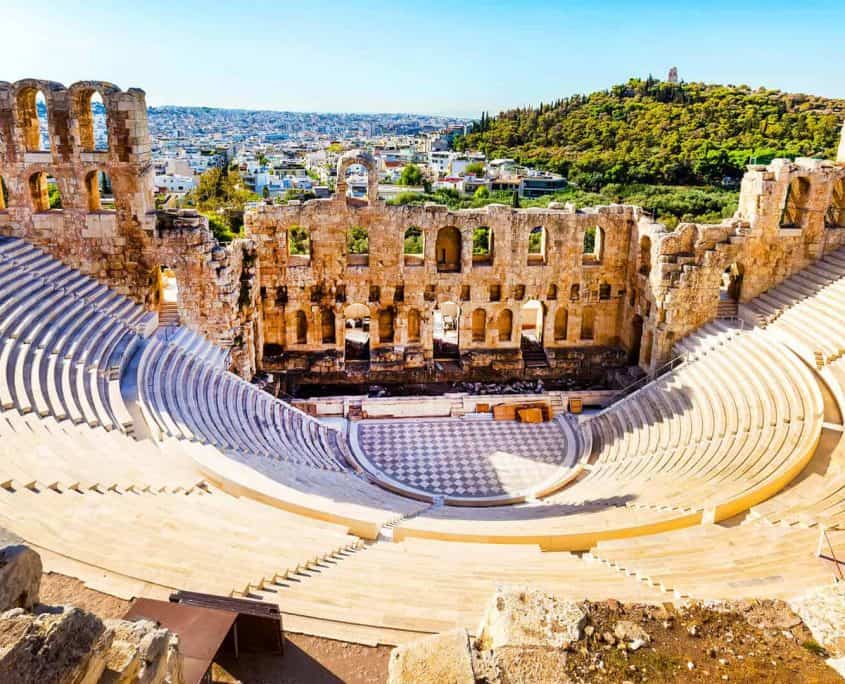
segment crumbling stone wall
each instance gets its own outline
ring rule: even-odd
[[[524,366],[520,345],[521,310],[527,302],[537,302],[542,309],[542,342],[552,369],[574,369],[586,359],[584,349],[619,348],[630,243],[638,211],[630,207],[613,206],[581,211],[570,208],[516,210],[499,204],[480,209],[452,211],[440,205],[390,206],[380,201],[356,202],[339,193],[334,198],[277,206],[263,206],[246,214],[246,233],[255,243],[261,268],[260,301],[264,346],[285,349],[285,368],[331,373],[344,370],[345,311],[354,303],[370,313],[370,373],[430,367],[434,360],[434,310],[448,301],[460,307],[459,336],[460,359],[464,367],[521,372]],[[442,231],[457,231],[460,237],[459,259],[444,272],[436,250]],[[405,259],[404,251],[405,232],[414,226],[423,234],[423,259]],[[484,225],[492,235],[492,256],[484,258],[473,257],[473,232]],[[353,226],[365,229],[368,235],[368,254],[350,254],[347,233]],[[602,231],[600,258],[584,257],[584,233],[588,228]],[[306,230],[311,254],[291,254],[291,233]],[[529,235],[539,227],[545,232],[545,254],[529,254]],[[592,338],[581,335],[582,318],[587,310],[594,317]],[[565,309],[566,333],[554,329],[560,311]],[[499,326],[504,311],[510,312],[511,326]],[[334,334],[325,334],[325,319],[333,320]],[[302,315],[307,323],[306,336],[302,337]]]
[[[515,209],[501,205],[455,212],[438,205],[390,206],[377,199],[377,173],[372,156],[351,150],[338,159],[338,191],[333,198],[254,208],[245,214],[246,239],[219,246],[204,220],[194,212],[156,212],[144,91],[91,80],[65,87],[53,82],[27,79],[14,83],[0,82],[0,174],[8,189],[8,202],[0,203],[0,233],[24,237],[81,271],[155,309],[160,266],[169,266],[177,275],[181,321],[232,350],[233,369],[247,377],[260,367],[298,371],[324,378],[433,376],[443,365],[435,361],[434,312],[451,303],[459,307],[457,373],[586,375],[593,369],[632,363],[650,371],[671,358],[674,342],[720,314],[721,277],[727,267],[743,273],[738,302],[746,302],[845,241],[845,138],[837,162],[803,159],[750,167],[743,180],[737,215],[716,225],[683,224],[671,233],[633,206],[608,206],[581,210],[555,204],[546,209]],[[370,318],[370,363],[348,364],[344,342],[347,314]],[[526,363],[521,334],[527,303],[542,309],[542,347],[548,367]],[[95,91],[103,97],[108,123],[108,150],[94,150],[90,98]],[[108,173],[115,192],[115,211],[102,211],[91,198],[90,177],[96,170]],[[368,170],[367,200],[346,197],[346,169],[356,163]],[[50,150],[39,151],[35,92],[43,92],[47,104]],[[40,171],[55,178],[63,198],[62,210],[44,209],[45,185],[32,179]],[[415,226],[424,240],[424,255],[404,255],[406,231]],[[492,241],[491,255],[473,254],[473,232],[484,225]],[[290,248],[295,231],[307,236],[308,252],[297,254]],[[597,254],[584,254],[586,232],[597,231]],[[540,254],[529,250],[532,232],[542,234]],[[355,227],[358,241],[350,250],[349,231]]]
[[[219,344],[232,347],[232,368],[249,377],[256,369],[253,340],[255,292],[253,286],[257,268],[249,241],[237,241],[224,247],[217,244],[205,219],[192,212],[175,215],[155,211],[153,175],[145,93],[137,88],[123,91],[113,84],[96,81],[81,81],[68,87],[49,81],[26,79],[14,83],[0,82],[0,175],[8,191],[8,201],[0,203],[0,234],[23,237],[73,267],[104,282],[112,288],[154,308],[158,302],[149,292],[159,280],[156,270],[166,264],[178,273],[181,320]],[[106,150],[95,149],[90,100],[93,93],[100,93],[106,112],[108,145]],[[108,175],[114,192],[115,210],[102,209],[90,181],[99,170]],[[62,209],[49,210],[44,206],[47,183],[42,180],[34,191],[32,177],[40,172],[54,178],[61,194]],[[50,149],[41,151],[35,97],[38,91],[45,96]]]
[[[638,233],[649,237],[653,245],[653,259],[657,261],[647,282],[641,282],[640,299],[656,313],[649,321],[654,330],[655,347],[652,365],[670,358],[673,343],[717,316],[722,273],[734,265],[743,274],[738,304],[749,301],[827,253],[845,244],[845,227],[831,209],[836,188],[845,178],[845,165],[811,159],[799,159],[794,162],[776,160],[767,166],[751,166],[743,178],[738,211],[734,217],[717,225],[681,224],[674,232],[667,232],[663,226],[641,220],[637,227]],[[797,200],[794,190],[799,183],[806,189]],[[634,310],[625,313],[626,319]]]

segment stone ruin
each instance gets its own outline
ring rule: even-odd
[[[39,555],[12,535],[0,529],[0,681],[27,684],[78,682],[136,684],[183,684],[183,658],[176,635],[148,620],[130,621],[115,619],[102,620],[93,614],[72,606],[49,606],[38,603],[43,568]]]
[[[547,209],[516,209],[501,205],[454,211],[438,205],[391,206],[378,198],[376,166],[371,155],[356,150],[340,156],[334,197],[247,209],[244,237],[222,246],[213,238],[205,218],[192,211],[156,211],[144,91],[91,80],[65,87],[50,81],[27,79],[13,83],[0,82],[0,173],[7,191],[0,201],[0,234],[22,237],[154,310],[159,304],[162,266],[176,273],[181,322],[231,350],[232,370],[248,378],[259,370],[281,371],[324,383],[357,380],[382,382],[571,376],[596,379],[608,369],[632,364],[652,372],[673,357],[673,343],[715,317],[741,317],[743,304],[845,242],[845,139],[836,162],[811,159],[783,160],[747,168],[736,214],[716,225],[683,223],[671,232],[638,207],[615,205],[584,209],[553,204]],[[108,149],[94,149],[90,100],[98,92],[106,107]],[[346,170],[355,164],[367,169],[367,199],[347,196]],[[42,149],[35,100],[38,91],[46,97],[49,149]],[[102,206],[96,181],[99,171],[108,174],[114,193],[114,209]],[[48,208],[46,177],[54,178],[62,195],[62,209]]]

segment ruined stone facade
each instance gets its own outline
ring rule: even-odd
[[[156,213],[154,203],[153,172],[144,92],[135,88],[124,92],[111,83],[92,81],[77,82],[69,87],[50,81],[27,79],[13,83],[0,82],[0,173],[5,191],[0,193],[0,233],[26,238],[80,271],[102,280],[117,291],[154,306],[157,300],[160,266],[170,266],[177,274],[181,320],[220,343],[233,348],[232,365],[247,376],[254,370],[251,303],[252,246],[242,239],[224,248],[217,244],[203,219],[188,212],[180,216]],[[106,112],[108,143],[105,149],[95,148],[91,97],[98,92]],[[99,177],[106,173],[114,195],[114,208],[104,208],[100,200]],[[44,96],[49,144],[42,144],[36,98],[39,91]],[[48,178],[53,179],[61,195],[61,208],[51,209],[48,200]]]
[[[7,191],[0,194],[0,233],[24,237],[73,266],[155,309],[162,265],[176,272],[181,321],[232,350],[232,368],[246,377],[262,367],[331,382],[348,380],[387,381],[536,376],[596,376],[604,369],[632,363],[650,371],[671,358],[674,342],[718,315],[741,316],[743,303],[845,242],[845,140],[837,163],[805,159],[748,168],[736,216],[716,225],[683,224],[671,233],[634,207],[515,209],[501,205],[455,212],[438,205],[389,206],[378,198],[375,163],[367,152],[347,152],[338,162],[338,190],[332,198],[257,207],[245,213],[245,238],[220,246],[209,231],[205,219],[192,212],[155,212],[144,92],[101,82],[81,82],[68,87],[31,79],[0,85],[0,173]],[[94,92],[101,94],[108,121],[108,149],[94,149],[90,99]],[[356,164],[368,170],[368,195],[365,201],[346,196],[346,170]],[[45,97],[50,148],[41,150],[35,93]],[[114,193],[114,210],[102,208],[95,179],[100,172],[108,174]],[[62,209],[49,209],[46,178],[54,178],[62,197]]]

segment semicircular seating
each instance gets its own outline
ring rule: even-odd
[[[585,550],[602,540],[642,535],[731,517],[772,496],[796,476],[812,456],[821,433],[823,405],[820,391],[806,366],[764,335],[736,332],[726,337],[723,329],[714,325],[702,329],[699,357],[650,384],[586,423],[585,427],[593,431],[594,454],[586,474],[571,485],[545,498],[542,503],[497,510],[441,508],[402,523],[395,532],[397,539],[417,537],[455,541],[495,541],[501,543],[537,543],[544,549]],[[705,343],[711,333],[719,342]]]
[[[155,315],[89,277],[81,274],[26,242],[7,238],[0,241],[0,407],[16,409],[107,428],[126,430],[132,423],[120,394],[119,377],[138,343],[155,326]]]
[[[832,576],[814,552],[820,526],[827,526],[833,548],[845,549],[845,445],[840,431],[823,426],[829,397],[820,390],[819,379],[770,329],[743,332],[717,321],[680,342],[690,361],[581,424],[584,470],[575,481],[522,505],[494,508],[430,505],[383,490],[348,466],[345,436],[224,370],[225,353],[184,328],[153,335],[149,317],[137,306],[23,242],[0,239],[0,526],[19,534],[42,554],[46,569],[78,577],[91,587],[120,597],[165,596],[175,588],[278,601],[288,628],[371,643],[392,643],[458,625],[474,629],[490,590],[501,583],[528,583],[568,597],[658,602],[669,594],[707,598],[790,597]],[[119,379],[137,371],[140,409],[160,440],[134,439]],[[828,382],[845,378],[845,359],[827,360]],[[827,330],[833,350],[840,340]]]

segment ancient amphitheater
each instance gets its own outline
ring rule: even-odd
[[[0,87],[0,343],[0,526],[21,536],[42,555],[47,570],[79,578],[91,588],[119,597],[166,596],[176,588],[278,602],[288,629],[364,643],[395,643],[455,626],[475,628],[485,600],[498,584],[526,583],[566,597],[659,602],[674,598],[792,597],[830,581],[843,569],[823,556],[845,558],[845,144],[838,162],[800,158],[747,169],[736,216],[717,225],[682,224],[671,233],[636,207],[449,210],[441,206],[390,206],[378,199],[372,160],[363,152],[342,156],[334,198],[248,210],[244,238],[220,246],[196,213],[155,211],[144,92],[89,80],[69,86],[26,79]],[[296,407],[248,383],[258,369],[332,383],[346,376],[390,379],[519,377],[600,379],[638,365],[646,378],[626,392],[557,392],[508,398],[465,394],[405,399],[326,398]],[[550,420],[536,424],[491,420],[496,402],[538,405]],[[98,91],[107,109],[109,149],[94,149],[89,99]],[[345,169],[353,163],[370,168],[368,200],[355,200],[345,193]],[[40,90],[47,102],[50,149],[41,149],[35,99]],[[368,233],[367,253],[347,253],[347,232],[354,226]],[[471,233],[488,228],[490,253],[473,256]],[[98,179],[103,172],[112,180],[114,209],[101,202]],[[59,185],[63,208],[48,208],[47,177]],[[423,253],[403,253],[407,231],[421,237]],[[574,414],[575,399],[601,407]],[[373,321],[365,336],[357,321]]]

